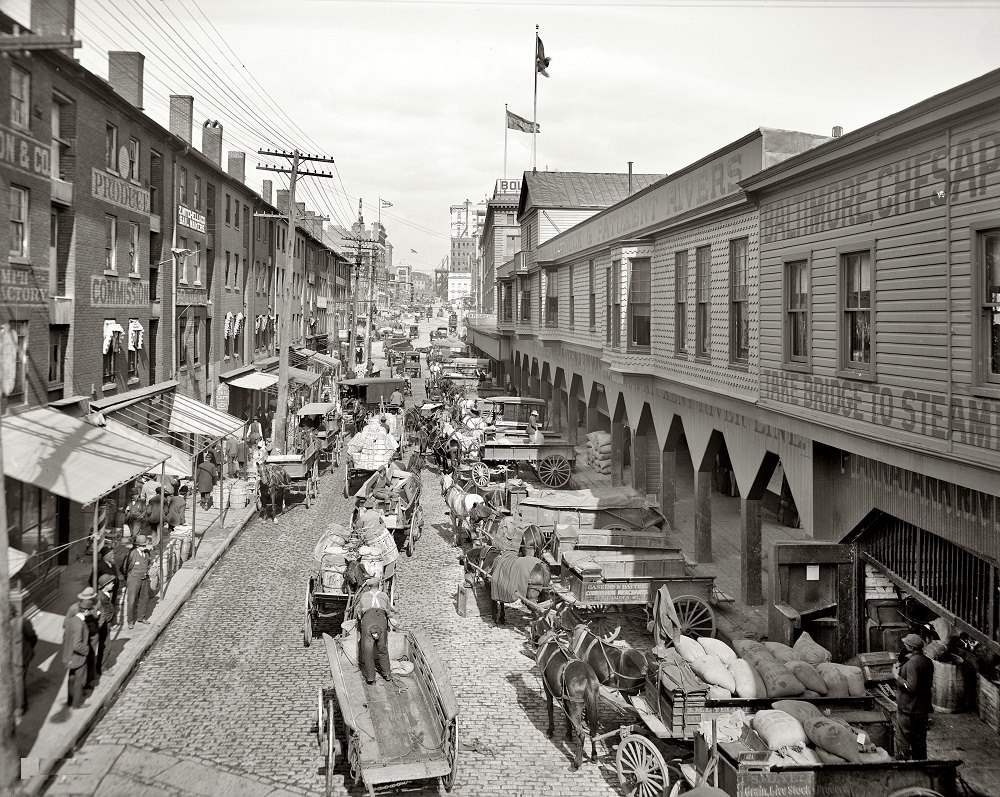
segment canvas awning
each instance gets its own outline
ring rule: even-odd
[[[306,371],[298,368],[289,367],[289,380],[297,383],[305,387],[313,385],[316,381],[320,379],[320,375],[315,373]]]
[[[119,421],[105,417],[104,422],[106,430],[134,442],[137,446],[144,446],[152,452],[166,457],[164,465],[158,466],[151,471],[155,474],[159,474],[162,467],[167,475],[176,476],[190,476],[193,472],[193,466],[191,458],[186,452]]]
[[[278,375],[271,373],[252,372],[238,377],[229,382],[230,387],[235,387],[250,390],[264,390],[277,384],[278,380]]]
[[[297,416],[318,415],[324,415],[336,409],[336,404],[329,402],[313,402],[305,405],[297,411]]]
[[[339,364],[339,359],[322,353],[317,353],[313,359],[314,362],[323,366],[336,369]]]
[[[2,423],[3,463],[5,475],[81,504],[89,504],[160,465],[167,457],[151,448],[137,447],[134,442],[99,427],[57,411],[42,407],[4,417]]]
[[[212,438],[221,438],[243,428],[246,422],[233,416],[180,394],[174,394],[171,399],[170,415],[168,425],[168,431],[202,435]]]

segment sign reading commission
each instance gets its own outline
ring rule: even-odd
[[[118,278],[93,275],[91,279],[91,306],[96,307],[127,307],[149,305],[149,282],[130,278]]]
[[[141,187],[101,169],[92,168],[92,195],[96,198],[125,209],[148,216],[150,212],[150,192],[146,189]]]
[[[177,224],[201,233],[206,233],[206,216],[195,211],[181,204],[177,205]]]

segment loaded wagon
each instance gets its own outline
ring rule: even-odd
[[[340,420],[336,404],[331,402],[313,402],[305,405],[297,411],[300,428],[312,430],[315,435],[320,467],[327,466],[338,467],[340,463],[340,457],[342,446],[342,439],[340,433]]]
[[[524,462],[534,469],[538,477],[548,488],[562,488],[569,482],[576,457],[575,447],[564,439],[547,439],[542,442],[531,442],[526,436],[498,434],[495,438],[484,440],[480,446],[480,461],[472,464],[472,477],[477,486],[484,488],[489,487],[492,476],[490,468],[503,465],[505,473],[508,462],[518,467]]]
[[[372,497],[376,502],[376,506],[383,516],[386,527],[392,533],[397,549],[406,552],[409,557],[413,555],[414,547],[422,532],[423,526],[423,512],[420,501],[422,488],[419,475],[397,468],[390,464],[371,475],[358,490],[356,494],[356,507],[361,507],[368,498]]]
[[[320,747],[325,759],[327,797],[333,794],[337,785],[334,775],[337,757],[345,754],[350,776],[356,785],[363,783],[369,795],[374,796],[377,787],[434,787],[437,780],[449,792],[453,787],[457,771],[459,744],[458,706],[445,666],[424,637],[413,631],[389,631],[388,645],[390,660],[411,662],[412,670],[407,674],[394,674],[394,684],[367,684],[358,666],[358,629],[351,626],[345,634],[335,638],[324,635],[334,688],[321,688],[318,696],[316,726]],[[338,725],[343,725],[343,739],[338,738]]]
[[[488,398],[481,395],[481,399],[487,399],[481,402],[481,410],[483,417],[488,419],[499,432],[513,431],[526,432],[532,411],[537,411],[539,415],[538,425],[542,428],[546,427],[548,407],[547,402],[539,398],[503,395],[496,395]]]
[[[319,451],[315,440],[310,438],[304,445],[300,452],[291,454],[269,454],[266,458],[265,463],[281,466],[287,475],[288,481],[284,488],[286,496],[296,494],[302,496],[306,508],[310,507],[313,499],[318,498],[319,490]]]

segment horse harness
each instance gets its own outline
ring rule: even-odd
[[[638,687],[645,681],[645,676],[633,676],[624,674],[612,664],[607,652],[607,646],[591,629],[581,625],[574,632],[570,647],[574,654],[584,661],[588,660],[595,645],[601,653],[608,668],[608,672],[615,680],[615,688],[622,691]],[[585,643],[589,637],[589,644]]]
[[[567,720],[581,738],[589,735],[583,723],[583,710],[579,722],[571,716],[564,703],[569,703],[575,705],[584,705],[586,701],[583,697],[575,698],[569,696],[566,681],[566,673],[568,666],[575,658],[570,652],[562,647],[556,634],[553,630],[545,634],[538,642],[539,652],[536,657],[543,689],[546,687],[545,670],[557,653],[563,655],[566,660],[559,671],[558,684],[560,690],[559,701],[559,706]],[[552,643],[552,650],[542,663],[543,652],[541,648],[549,643]]]

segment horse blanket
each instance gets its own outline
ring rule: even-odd
[[[512,602],[521,597],[527,597],[531,574],[534,568],[542,562],[534,557],[521,557],[515,552],[504,552],[495,560],[490,577],[491,595],[492,600],[508,603]]]

